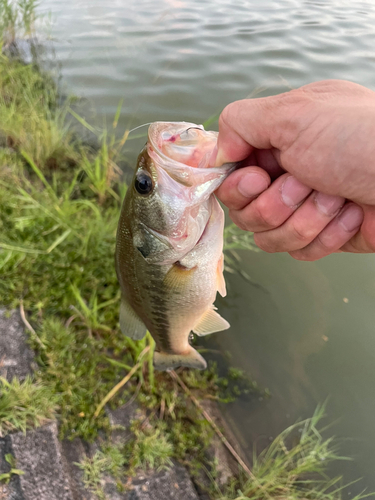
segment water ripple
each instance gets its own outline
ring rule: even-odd
[[[267,87],[269,92],[286,90],[323,78],[351,78],[371,87],[375,86],[374,58],[375,14],[374,6],[370,1],[328,0],[241,0],[234,2],[228,0],[167,0],[155,1],[121,0],[66,0],[63,4],[58,0],[46,0],[42,8],[52,11],[55,22],[53,34],[57,40],[56,53],[62,64],[65,78],[72,89],[95,96],[95,105],[101,114],[115,114],[119,96],[127,96],[121,123],[124,127],[136,112],[152,121],[166,114],[177,119],[195,119],[201,121],[219,111],[227,102],[245,97],[256,88]]]

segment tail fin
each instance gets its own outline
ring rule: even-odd
[[[187,354],[171,354],[160,352],[154,351],[154,366],[156,370],[162,371],[176,368],[182,366],[202,370],[206,368],[207,364],[204,358],[192,347]]]

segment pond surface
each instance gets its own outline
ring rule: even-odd
[[[273,94],[317,80],[328,78],[349,79],[375,89],[375,5],[371,1],[319,0],[236,0],[141,0],[45,0],[40,8],[51,11],[56,52],[67,87],[74,93],[84,96],[97,111],[96,120],[111,123],[120,99],[124,99],[119,131],[157,120],[182,120],[200,123],[219,112],[228,102],[249,96]],[[244,253],[243,269],[253,278],[250,283],[235,275],[228,276],[229,296],[218,305],[233,328],[214,336],[222,351],[230,351],[234,365],[242,368],[271,391],[272,398],[250,403],[241,401],[226,407],[225,411],[244,447],[250,452],[254,442],[260,447],[298,418],[310,417],[316,405],[328,398],[328,422],[335,422],[331,432],[342,438],[341,452],[353,457],[355,461],[340,463],[337,471],[345,470],[347,480],[364,477],[358,486],[350,488],[351,494],[366,487],[375,491],[375,256],[335,255],[314,263],[296,262],[286,255],[268,255],[264,253]],[[138,147],[131,145],[129,153],[131,160],[137,155]]]

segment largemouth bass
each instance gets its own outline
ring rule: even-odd
[[[217,140],[217,132],[204,131],[204,127],[189,123],[156,122],[149,127],[147,144],[139,155],[134,176],[124,201],[118,226],[116,249],[116,268],[122,294],[120,310],[120,325],[123,333],[135,340],[142,339],[148,329],[155,341],[154,365],[159,371],[182,366],[201,369],[206,368],[206,361],[189,343],[190,334],[204,335],[229,328],[230,324],[217,313],[213,304],[218,290],[224,298],[226,290],[223,274],[223,243],[224,213],[213,193],[233,168],[231,164],[216,168],[209,168],[209,159]]]

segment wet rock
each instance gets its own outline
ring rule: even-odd
[[[103,490],[107,499],[114,500],[128,500],[128,494],[125,492],[120,492],[117,487],[116,483],[113,478],[107,477],[103,480],[104,487],[103,485]]]
[[[12,59],[16,59],[21,61],[25,64],[31,64],[33,61],[33,53],[36,54],[36,42],[32,39],[24,39],[20,38],[7,44],[3,48],[3,52],[8,58]]]
[[[0,375],[7,378],[9,382],[14,377],[24,380],[27,375],[32,373],[34,354],[28,346],[26,333],[19,312],[13,311],[9,314],[5,309],[0,308]]]
[[[84,486],[83,477],[83,471],[75,464],[81,462],[85,457],[87,453],[87,448],[81,439],[77,438],[72,441],[64,440],[61,444],[63,456],[65,460],[67,470],[69,477],[69,481],[73,498],[75,500],[97,500]]]
[[[120,407],[113,410],[106,406],[106,411],[111,425],[113,429],[112,432],[112,441],[118,444],[118,443],[125,442],[131,435],[130,429],[132,422],[138,418],[145,417],[145,413],[140,409],[137,403],[134,401],[129,404],[126,404]]]
[[[198,500],[199,498],[192,482],[185,468],[175,463],[171,469],[160,472],[151,472],[139,475],[135,478],[129,478],[123,477],[122,482],[126,491],[119,491],[117,485],[117,480],[109,475],[103,475],[101,478],[101,486],[107,498],[111,500]],[[93,450],[89,450],[81,440],[77,439],[72,442],[64,441],[62,445],[64,456],[68,463],[71,489],[74,500],[96,500],[96,497],[84,487],[82,470],[73,463],[80,462],[86,455],[93,456]]]
[[[215,434],[207,451],[208,458],[216,463],[216,480],[219,485],[222,486],[226,484],[230,478],[237,474],[239,466],[237,462],[218,436]],[[219,428],[223,430],[223,433],[239,455],[243,457],[245,456],[227,423],[223,417],[217,404],[213,401],[206,400],[201,403],[204,408]]]
[[[21,432],[9,435],[12,450],[17,462],[17,467],[23,471],[25,475],[19,476],[20,486],[25,500],[75,500],[72,493],[69,483],[65,464],[61,452],[60,443],[57,436],[57,424],[54,422],[37,429],[29,431],[25,434]]]
[[[112,427],[120,426],[126,429],[130,428],[132,421],[137,418],[140,410],[138,405],[134,400],[132,403],[124,405],[120,407],[113,410],[107,407],[106,408],[107,413]]]
[[[199,498],[191,480],[185,468],[177,464],[167,470],[152,474],[147,477],[141,477],[133,481],[133,488],[126,498],[128,500],[198,500]]]

